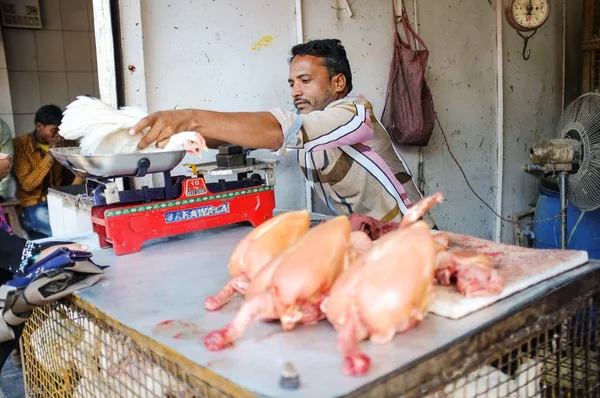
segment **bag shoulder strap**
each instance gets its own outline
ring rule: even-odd
[[[412,49],[414,48],[416,51],[416,41],[423,47],[423,49],[427,50],[427,47],[424,42],[420,37],[414,30],[409,20],[405,5],[404,0],[400,0],[401,2],[401,15],[398,15],[396,5],[396,0],[392,0],[395,22],[395,26],[396,32],[402,44],[403,44]],[[397,26],[398,22],[402,23],[404,29],[407,42],[406,42],[400,37]],[[410,42],[411,37],[413,39],[414,45]]]

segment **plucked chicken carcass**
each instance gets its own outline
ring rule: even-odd
[[[502,278],[494,267],[488,256],[472,252],[460,251],[454,251],[450,249],[447,235],[441,232],[434,234],[434,238],[436,250],[436,269],[435,278],[438,283],[445,286],[455,285],[458,291],[462,294],[469,297],[490,295],[500,293],[504,287]],[[353,231],[362,231],[375,241],[386,234],[413,223],[420,218],[435,205],[442,202],[443,198],[441,192],[425,197],[410,208],[402,219],[400,223],[383,223],[368,216],[355,214],[350,217]]]
[[[361,256],[335,281],[328,298],[322,303],[322,310],[338,332],[338,347],[344,356],[344,373],[350,375],[365,375],[370,368],[370,359],[358,349],[358,343],[368,337],[374,343],[383,344],[388,343],[396,334],[416,326],[426,315],[432,292],[436,256],[433,237],[426,223],[420,221],[386,234],[375,243],[371,249]]]
[[[237,292],[244,294],[249,283],[265,265],[299,239],[310,227],[310,215],[308,211],[285,212],[263,223],[243,238],[234,250],[229,260],[228,267],[231,279],[217,294],[209,297],[205,301],[205,308],[210,311],[218,310],[230,300]]]
[[[272,320],[279,319],[284,330],[291,330],[298,324],[313,324],[324,318],[319,306],[334,282],[355,254],[350,242],[351,226],[347,216],[339,216],[308,230],[302,237],[263,267],[249,283],[245,296],[246,300],[231,322],[224,329],[211,332],[203,339],[208,350],[221,350],[240,337],[251,324],[258,320]]]
[[[63,114],[62,122],[59,128],[59,134],[67,140],[80,140],[79,145],[81,149],[81,154],[88,155],[167,151],[176,151],[183,150],[201,157],[200,150],[207,148],[204,138],[198,133],[190,131],[183,132],[173,135],[163,149],[158,148],[155,143],[141,151],[136,147],[150,128],[145,129],[142,134],[130,135],[128,130],[148,114],[140,108],[130,106],[117,109],[95,98],[84,96],[78,96],[76,100],[67,106]]]

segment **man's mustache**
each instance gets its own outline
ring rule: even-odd
[[[308,100],[304,99],[298,99],[294,101],[294,103],[296,106],[300,104],[309,104],[310,106],[310,102]]]

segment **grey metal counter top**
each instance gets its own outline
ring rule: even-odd
[[[118,257],[109,250],[95,250],[94,258],[97,263],[113,266],[106,271],[106,277],[95,286],[78,293],[79,297],[125,325],[180,353],[185,357],[257,395],[273,397],[328,397],[344,395],[395,370],[405,367],[436,350],[464,337],[469,332],[512,312],[552,288],[599,268],[600,262],[592,262],[537,285],[457,321],[430,315],[414,329],[396,336],[390,344],[380,346],[365,342],[360,345],[372,359],[372,369],[366,377],[347,377],[342,374],[342,357],[336,350],[336,335],[332,327],[325,321],[313,326],[301,327],[285,334],[277,323],[257,323],[232,347],[219,352],[208,352],[201,339],[177,340],[167,336],[151,334],[154,326],[163,321],[173,319],[195,322],[204,333],[223,327],[231,318],[241,303],[240,299],[235,300],[218,312],[210,313],[204,310],[204,298],[219,290],[228,280],[227,261],[234,247],[251,228],[246,226],[228,226],[147,243],[139,253]],[[282,364],[287,361],[292,361],[301,376],[301,388],[294,392],[283,390],[278,385]]]

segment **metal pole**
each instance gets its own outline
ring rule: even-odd
[[[561,214],[560,220],[561,242],[561,249],[566,251],[567,245],[567,172],[560,172],[559,177],[560,202]]]

